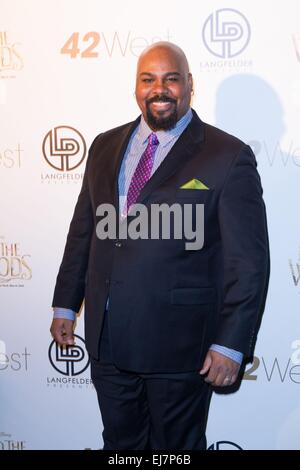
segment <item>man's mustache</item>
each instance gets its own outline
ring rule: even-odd
[[[169,102],[175,104],[178,102],[174,99],[169,97],[170,96],[164,95],[157,95],[153,97],[147,100],[146,99],[146,104],[148,105],[155,102]]]

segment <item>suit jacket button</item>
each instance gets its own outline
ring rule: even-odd
[[[116,241],[115,246],[119,248],[120,246],[121,248],[122,244],[121,242],[117,242]]]

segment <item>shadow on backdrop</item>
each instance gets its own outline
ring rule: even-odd
[[[258,76],[249,74],[238,74],[226,78],[220,85],[216,93],[215,116],[216,126],[231,134],[235,135],[252,147],[258,163],[258,169],[261,176],[264,190],[265,199],[273,228],[271,232],[283,230],[285,216],[288,225],[289,221],[287,208],[293,207],[298,196],[295,189],[299,186],[300,156],[300,148],[292,139],[285,141],[284,146],[281,141],[286,132],[284,109],[279,96],[269,83]]]
[[[264,142],[268,145],[270,149],[275,147],[284,135],[285,129],[283,113],[283,108],[278,95],[270,85],[264,80],[256,75],[244,74],[239,74],[227,78],[222,82],[217,91],[215,112],[216,120],[216,125],[227,132],[235,135],[247,143],[251,146],[258,159],[264,150]]]
[[[217,91],[216,97],[215,116],[216,126],[231,134],[236,136],[252,147],[258,163],[258,168],[262,181],[267,209],[269,226],[273,225],[271,230],[282,230],[282,220],[279,214],[286,209],[287,202],[279,189],[290,182],[290,171],[294,172],[293,166],[295,162],[292,155],[283,151],[280,142],[285,132],[284,115],[284,110],[278,95],[266,81],[256,75],[244,74],[238,74],[227,78],[222,82]],[[237,391],[240,387],[246,365],[245,363],[241,369],[238,382],[230,388],[215,388],[215,392],[225,394]],[[258,325],[260,326],[265,305],[266,297],[263,303]]]

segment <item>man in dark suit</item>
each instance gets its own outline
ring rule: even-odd
[[[269,257],[266,219],[261,186],[254,155],[249,147],[236,138],[202,122],[190,105],[193,82],[183,50],[170,43],[159,42],[144,50],[138,62],[136,84],[136,100],[143,114],[137,120],[99,135],[90,148],[83,184],[70,227],[63,259],[58,276],[53,300],[54,318],[51,329],[54,339],[61,345],[72,345],[75,315],[85,298],[85,343],[91,356],[91,373],[98,397],[104,427],[104,449],[202,449],[206,448],[205,431],[212,386],[230,386],[236,381],[242,359],[252,355],[267,290],[269,271]],[[124,237],[120,231],[105,238],[100,229],[105,216],[103,208],[112,207],[116,211],[120,229],[135,220],[137,203],[148,211],[147,228],[154,226],[151,209],[156,205],[173,208],[174,203],[183,213],[188,207],[190,222],[195,230],[203,230],[204,240],[200,247],[187,249],[187,236],[175,237],[174,218],[170,217],[169,237],[165,237],[160,227],[156,237]],[[204,205],[204,225],[197,219],[197,207]]]

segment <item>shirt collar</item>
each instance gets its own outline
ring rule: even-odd
[[[165,131],[161,130],[155,132],[159,141],[159,144],[163,147],[170,143],[172,139],[179,136],[187,126],[191,120],[193,115],[190,107],[186,114],[176,123],[175,127],[170,130]],[[138,132],[138,138],[143,145],[147,140],[149,136],[153,131],[148,125],[142,114]]]

